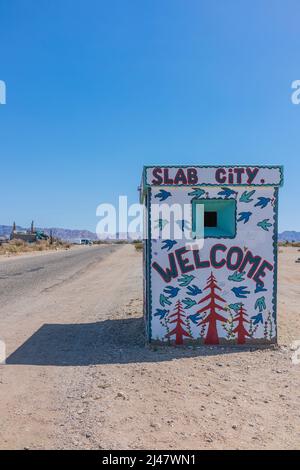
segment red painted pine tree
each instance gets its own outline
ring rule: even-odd
[[[175,324],[175,327],[167,333],[166,337],[170,337],[175,335],[175,345],[183,345],[183,337],[192,337],[190,333],[186,330],[188,326],[186,322],[186,316],[184,311],[180,299],[176,303],[174,313],[168,315],[168,324]]]
[[[247,319],[248,315],[242,304],[241,303],[237,314],[234,318],[233,320],[234,322],[238,322],[236,327],[234,328],[233,333],[237,333],[237,340],[238,344],[245,344],[246,339],[247,337],[251,337],[250,333],[247,330],[244,325],[246,323],[250,324],[249,320]]]
[[[207,305],[201,308],[197,313],[209,312],[205,318],[199,322],[199,325],[208,324],[207,335],[206,333],[205,344],[219,344],[219,340],[217,328],[217,321],[226,322],[226,318],[221,315],[217,312],[218,310],[225,311],[225,308],[218,304],[217,301],[222,302],[226,302],[223,298],[216,293],[216,289],[217,290],[221,291],[217,284],[216,279],[212,272],[207,281],[207,286],[203,289],[205,290],[209,289],[209,294],[207,295],[198,302],[200,304],[204,302],[209,301]]]

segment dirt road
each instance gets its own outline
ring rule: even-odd
[[[161,449],[192,448],[203,449],[226,448],[300,448],[300,365],[292,364],[289,343],[300,338],[300,265],[293,262],[298,254],[296,249],[280,249],[279,318],[279,335],[280,347],[274,350],[227,350],[223,348],[164,348],[150,349],[144,345],[142,310],[142,278],[141,255],[131,246],[127,246],[91,248],[91,258],[78,258],[78,262],[60,259],[68,254],[50,254],[57,257],[52,266],[46,255],[27,258],[26,264],[14,266],[15,260],[0,261],[1,308],[0,319],[0,336],[5,340],[7,348],[7,365],[0,366],[0,448],[20,448],[41,449],[48,448]],[[58,276],[55,267],[63,266]],[[28,275],[31,281],[20,280]]]

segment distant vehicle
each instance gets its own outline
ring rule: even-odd
[[[84,245],[91,245],[93,244],[91,240],[89,239],[81,239],[81,244]]]
[[[90,239],[82,238],[81,239],[77,239],[73,240],[74,245],[75,244],[82,245],[91,245],[93,244],[91,240]]]

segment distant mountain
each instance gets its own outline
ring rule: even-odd
[[[0,225],[0,237],[9,237],[12,229],[12,226],[2,225]],[[21,227],[18,226],[16,227],[18,231],[23,230]]]
[[[87,238],[93,240],[98,240],[96,233],[86,230],[76,230],[61,228],[37,228],[42,231],[49,235],[52,229],[53,236],[66,241],[70,241],[81,238]],[[284,231],[278,234],[278,241],[293,241],[300,242],[300,232],[294,231]],[[4,225],[0,225],[0,237],[9,237],[13,226]],[[115,237],[109,237],[112,239],[116,238],[120,240],[127,238],[125,233],[120,233]],[[141,234],[137,233],[131,233],[130,236],[131,240],[136,239],[141,239]],[[27,229],[17,225],[17,230],[22,231]]]
[[[46,234],[50,235],[50,231],[52,230],[52,232],[53,236],[62,240],[69,241],[73,241],[71,240],[82,238],[86,238],[92,240],[97,240],[97,235],[94,233],[90,231],[86,230],[76,230],[60,228],[42,228],[37,230],[43,230]]]
[[[58,238],[65,241],[73,241],[82,238],[86,238],[92,240],[98,240],[97,234],[87,230],[76,230],[61,228],[43,228],[37,227],[37,229],[49,235],[51,230],[54,237]],[[9,237],[12,230],[12,226],[4,225],[0,225],[0,237]],[[122,240],[126,240],[127,238],[126,233],[120,233],[115,236],[108,237],[113,240],[115,239]],[[137,239],[141,239],[141,234],[137,233],[130,233],[130,239],[133,240]],[[27,229],[20,226],[16,226],[17,231],[24,231]],[[108,238],[104,236],[99,238],[107,239]]]
[[[85,230],[76,230],[60,228],[41,228],[39,227],[36,229],[42,231],[50,236],[51,229],[53,236],[66,241],[70,241],[81,238],[87,238],[93,240],[97,240],[97,235],[91,231]],[[0,236],[9,237],[13,226],[0,225]],[[17,225],[17,231],[23,231],[27,229],[22,227],[18,226]]]
[[[279,232],[278,237],[279,241],[284,241],[293,242],[291,241],[299,242],[300,240],[300,232],[294,231],[284,231],[280,233]]]

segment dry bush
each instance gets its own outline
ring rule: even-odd
[[[20,239],[14,239],[9,242],[10,245],[15,245],[17,247],[22,247],[24,248],[27,244],[27,243]]]
[[[12,240],[2,246],[1,254],[3,252],[9,254],[13,254],[30,251],[30,248],[27,243],[22,240],[18,239],[14,239],[16,240]]]
[[[38,240],[33,243],[28,243],[22,240],[18,239],[12,239],[8,243],[4,243],[0,245],[0,255],[6,255],[24,253],[28,252],[41,251],[63,249],[69,249],[71,245],[65,242],[57,240],[51,245],[49,240]]]
[[[296,241],[280,241],[279,243],[278,241],[278,246],[283,247],[300,247],[300,242]]]
[[[142,251],[143,247],[143,242],[139,241],[137,242],[134,243],[134,244],[136,251]]]
[[[50,249],[50,245],[48,241],[40,240],[39,240],[35,242],[37,243],[31,244],[36,246],[32,248],[34,248],[38,251],[42,251]]]

